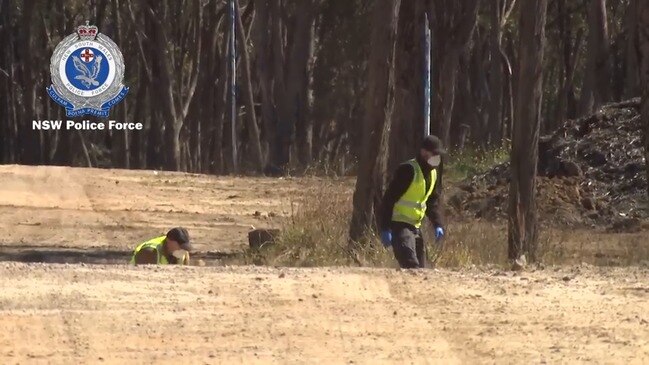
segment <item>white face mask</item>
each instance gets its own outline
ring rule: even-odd
[[[441,156],[439,155],[435,155],[437,156],[433,156],[428,159],[427,162],[431,167],[435,168],[439,166],[441,162]]]

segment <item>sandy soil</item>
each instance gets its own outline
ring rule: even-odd
[[[553,363],[649,363],[649,268],[600,268],[584,265],[516,274],[489,270],[449,271],[408,271],[351,268],[293,269],[253,267],[134,267],[123,265],[98,265],[7,262],[28,251],[42,252],[42,258],[66,250],[127,253],[136,243],[179,223],[189,228],[200,251],[236,251],[244,245],[250,225],[267,226],[278,223],[264,218],[270,211],[280,216],[290,214],[291,202],[299,192],[335,182],[312,179],[259,179],[221,178],[173,173],[40,167],[0,166],[0,262],[0,353],[0,364],[140,363],[227,364],[237,363],[372,364],[467,363],[530,364]]]
[[[641,364],[649,361],[649,269],[599,270],[591,267],[533,272],[515,276],[511,273],[430,271],[416,273],[392,270],[336,269],[290,269],[238,267],[154,267],[98,266],[0,263],[0,276],[5,278],[0,298],[0,364],[36,363],[61,364],[80,363],[177,363],[190,364],[245,363],[337,364],[416,363],[470,364],[483,363],[518,364],[564,363],[598,363]]]
[[[175,225],[185,226],[189,230],[198,251],[234,251],[247,244],[247,233],[251,227],[270,227],[277,224],[268,214],[281,218],[291,213],[291,202],[299,191],[316,188],[323,181],[315,179],[220,178],[211,176],[164,172],[121,170],[86,169],[63,167],[31,167],[7,165],[0,167],[0,228],[4,233],[0,237],[0,247],[6,251],[12,248],[87,248],[111,250],[129,250],[142,241],[163,233]]]

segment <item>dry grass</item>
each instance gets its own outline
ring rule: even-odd
[[[332,184],[310,196],[295,202],[293,215],[281,228],[281,232],[275,243],[258,251],[248,251],[245,262],[250,263],[277,266],[309,267],[318,266],[351,266],[358,265],[374,267],[397,267],[392,250],[383,248],[378,237],[370,232],[352,253],[348,245],[348,235],[352,204],[352,186]],[[435,243],[430,228],[424,228],[424,233],[429,249],[429,257],[440,267],[466,267],[474,265],[496,264],[505,263],[506,257],[506,231],[492,224],[458,223],[450,223],[448,228],[449,234],[440,247]]]
[[[274,244],[259,251],[248,251],[245,256],[245,263],[279,266],[307,267],[320,266],[346,266],[397,267],[392,250],[383,248],[378,237],[373,233],[368,234],[352,253],[348,245],[348,233],[352,207],[353,179],[327,179],[322,189],[311,189],[301,198],[293,202],[293,214],[280,228],[281,233]],[[542,263],[553,265],[572,264],[584,262],[595,265],[634,265],[649,262],[649,237],[648,233],[624,234],[602,233],[594,230],[556,229],[541,227],[538,257]],[[434,242],[432,230],[426,221],[424,233],[429,251],[429,258],[436,263],[436,267],[459,268],[488,265],[507,266],[507,222],[489,222],[478,220],[454,221],[450,216],[447,220],[447,236],[439,246]],[[468,175],[504,160],[506,148],[488,152],[466,152],[451,159],[447,170],[451,184]]]
[[[424,234],[428,241],[428,247],[433,249],[430,256],[439,256],[436,266],[443,267],[467,267],[475,265],[478,266],[490,264],[494,264],[498,265],[506,263],[507,256],[506,247],[506,240],[507,234],[505,229],[496,225],[488,223],[472,222],[454,222],[450,219],[446,228],[447,234],[440,249],[433,241],[432,231],[424,230]]]
[[[330,186],[318,194],[294,204],[295,210],[292,218],[281,227],[281,232],[275,244],[256,252],[248,252],[245,261],[249,263],[277,266],[305,267],[328,266],[354,266],[359,265],[373,267],[398,267],[391,250],[383,248],[377,235],[369,234],[352,254],[348,247],[347,240],[352,205],[350,188]],[[560,265],[586,263],[601,266],[623,266],[649,263],[648,233],[622,234],[602,233],[590,230],[554,229],[540,229],[539,258],[546,265]],[[429,250],[429,258],[436,263],[435,267],[458,268],[491,265],[507,267],[507,224],[479,221],[455,222],[450,218],[447,228],[447,236],[441,245],[436,245],[432,231],[428,226],[423,229]]]
[[[353,187],[349,182],[342,181],[337,183],[331,183],[316,192],[308,194],[292,204],[294,208],[292,216],[281,228],[281,232],[275,243],[259,252],[249,252],[251,259],[254,263],[275,266],[291,266],[302,267],[325,266],[344,266],[357,265],[357,259],[364,265],[373,266],[389,265],[391,257],[390,253],[383,249],[376,237],[367,236],[361,248],[352,252],[349,248],[347,239],[351,214]]]
[[[600,266],[621,266],[644,265],[649,264],[649,233],[645,232],[633,233],[607,233],[595,230],[578,229],[574,230],[566,229],[551,229],[544,231],[545,244],[542,253],[542,258],[545,263],[568,265],[584,263]]]

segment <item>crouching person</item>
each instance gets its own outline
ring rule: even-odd
[[[189,253],[192,249],[188,232],[185,228],[177,227],[170,230],[166,235],[154,238],[140,244],[135,248],[130,263],[135,265],[142,264],[152,264],[165,265],[170,264],[189,265],[190,260]]]

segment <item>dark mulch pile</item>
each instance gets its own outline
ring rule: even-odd
[[[542,137],[539,146],[538,184],[537,201],[541,221],[565,225],[605,226],[613,230],[631,231],[649,216],[647,197],[647,181],[642,138],[643,132],[639,113],[640,99],[634,99],[626,102],[607,105],[593,115],[579,119],[567,121],[561,128],[551,135]],[[460,186],[460,191],[450,197],[448,203],[457,214],[489,219],[506,219],[509,184],[509,164],[505,163],[464,181]]]

